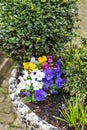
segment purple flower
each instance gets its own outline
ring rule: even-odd
[[[50,67],[48,63],[46,63],[43,65],[43,69],[50,69]]]
[[[57,62],[61,70],[62,64],[60,59],[59,58],[58,62]]]
[[[43,101],[46,95],[46,92],[42,90],[35,90],[34,94],[34,98],[38,101]]]
[[[51,80],[54,76],[53,70],[51,69],[47,69],[43,72],[45,72],[45,77],[47,80]]]
[[[22,92],[23,95],[27,97],[31,97],[30,96],[29,92]]]
[[[49,87],[48,86],[44,86],[43,90],[46,91],[48,91]]]
[[[58,93],[54,90],[50,90],[50,94],[54,95],[54,94]]]
[[[66,81],[66,79],[63,79],[59,77],[60,78],[57,78],[55,82],[57,86],[58,89],[59,87],[59,89],[63,87],[63,86]]]
[[[54,70],[54,74],[57,78],[61,76],[61,68],[60,70],[59,66]]]
[[[44,85],[47,87],[51,86],[53,82],[52,78],[51,80],[47,80],[45,77],[43,80]]]
[[[58,66],[58,64],[54,64],[53,67],[53,69],[56,69]]]
[[[52,56],[47,56],[47,59],[48,63],[52,63],[53,61]]]

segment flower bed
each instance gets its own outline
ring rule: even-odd
[[[27,130],[46,130],[44,129],[49,130],[57,130],[59,129],[55,127],[50,124],[44,120],[43,120],[36,115],[31,109],[30,111],[30,108],[25,105],[21,100],[17,92],[17,86],[18,82],[17,75],[17,69],[14,69],[11,74],[11,78],[9,80],[9,91],[11,99],[15,107],[16,111],[23,122],[26,123]]]
[[[50,130],[57,130],[58,128],[50,124],[36,115],[32,110],[23,103],[19,95],[19,94],[23,94],[21,95],[25,96],[25,101],[30,102],[35,102],[35,103],[43,101],[47,96],[57,94],[62,88],[66,80],[65,77],[61,77],[63,73],[61,68],[62,66],[60,65],[62,65],[60,60],[57,60],[57,63],[55,62],[56,60],[54,60],[55,56],[54,58],[51,56],[45,57],[47,56],[43,56],[38,58],[38,61],[35,60],[35,58],[31,58],[31,62],[24,62],[23,65],[24,69],[21,74],[21,76],[18,76],[17,73],[17,69],[14,69],[11,75],[12,76],[9,81],[9,86],[10,96],[18,114],[25,123],[26,123],[27,127],[32,128],[36,130],[36,129],[45,130],[43,129]]]
[[[37,61],[34,57],[32,57],[30,62],[24,62],[23,65],[24,70],[21,72],[21,76],[18,77],[19,81],[18,86],[17,84],[17,89],[18,91],[16,92],[23,94],[21,95],[25,96],[25,101],[30,102],[36,102],[43,101],[47,96],[56,94],[60,92],[63,87],[64,83],[66,82],[66,78],[64,76],[62,69],[62,64],[60,60],[59,61],[57,56],[52,57],[54,56],[41,56],[43,57],[39,57]]]

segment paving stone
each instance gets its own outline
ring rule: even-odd
[[[14,121],[14,117],[12,113],[8,114],[4,113],[0,113],[0,123],[6,123],[4,124],[12,123]],[[1,129],[0,128],[0,130],[1,130]],[[3,128],[3,130],[4,130],[4,129]]]
[[[24,128],[24,125],[18,117],[13,124],[16,128],[17,127]]]
[[[10,103],[12,104],[11,99],[9,96],[9,93],[6,97],[5,102]]]
[[[2,102],[1,104],[0,102],[0,113],[10,113],[11,111],[11,104],[6,102]]]
[[[24,130],[26,129],[18,128],[14,127],[16,128],[9,128],[9,130]]]
[[[8,80],[4,80],[1,85],[1,87],[6,88],[7,88],[8,84]]]
[[[0,124],[0,130],[8,130],[9,126],[9,125]]]
[[[6,95],[8,94],[8,88],[4,88],[0,87],[0,93],[2,93]]]
[[[0,93],[0,103],[4,101],[5,97],[4,98],[4,94]]]

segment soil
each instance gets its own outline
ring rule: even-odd
[[[49,123],[59,128],[59,130],[76,130],[72,127],[69,127],[68,124],[62,121],[54,119],[53,116],[56,116],[64,118],[62,116],[59,111],[60,107],[62,107],[62,104],[65,104],[64,96],[66,99],[69,99],[70,96],[69,93],[65,93],[65,95],[63,91],[63,93],[59,93],[55,95],[52,95],[46,98],[44,101],[36,103],[36,104],[31,102],[29,103],[25,103],[28,107],[40,117]],[[84,130],[87,130],[87,125],[85,129],[84,127]]]

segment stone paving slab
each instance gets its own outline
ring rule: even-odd
[[[12,107],[11,103],[3,102],[1,103],[0,104],[0,113],[3,113],[1,112],[9,114],[11,111],[11,105]]]
[[[4,101],[5,98],[3,94],[1,92],[0,94],[0,103]]]
[[[0,113],[0,123],[8,124],[13,122],[15,118],[13,114],[11,113],[8,114],[3,112],[4,113]]]
[[[9,125],[0,124],[0,130],[9,130]]]

